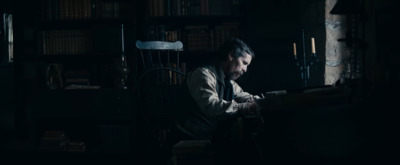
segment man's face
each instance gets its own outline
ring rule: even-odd
[[[231,55],[229,55],[229,67],[227,75],[231,80],[235,80],[237,79],[247,71],[247,67],[250,65],[252,58],[252,56],[246,53],[242,56],[236,58]]]

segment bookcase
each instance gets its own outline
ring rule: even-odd
[[[19,6],[16,1],[14,5],[15,21],[15,60],[17,85],[22,87],[18,92],[19,112],[17,117],[24,120],[30,135],[32,135],[34,150],[50,152],[98,153],[107,152],[132,152],[133,147],[135,124],[135,98],[133,91],[136,72],[134,45],[137,31],[136,14],[136,1],[123,0],[23,0]]]
[[[126,68],[135,67],[132,48],[136,32],[136,24],[135,1],[119,0],[40,0],[41,15],[40,24],[38,28],[38,58],[45,63],[42,69],[44,74],[44,81],[48,88],[62,88],[66,89],[77,88],[113,88],[117,86],[120,78],[120,67],[126,63]]]

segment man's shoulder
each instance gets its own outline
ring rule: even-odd
[[[217,70],[218,67],[214,65],[206,65],[200,68],[202,68],[202,69],[209,72],[216,73],[218,69]]]
[[[191,72],[191,75],[205,75],[214,74],[213,69],[209,67],[203,66],[205,67],[199,67],[195,69]]]
[[[188,74],[187,78],[193,80],[198,81],[198,80],[206,78],[207,79],[211,78],[216,79],[217,77],[216,73],[215,72],[215,67],[209,66],[200,66],[202,67],[198,67],[193,70]]]

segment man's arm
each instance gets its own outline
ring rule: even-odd
[[[249,93],[244,91],[235,81],[231,81],[231,82],[233,86],[235,98],[235,102],[236,101],[240,103],[247,102],[251,100],[254,100],[260,98],[258,95],[253,95]]]
[[[250,104],[246,102],[242,103],[238,103],[234,100],[230,101],[222,100],[224,99],[219,99],[216,89],[217,80],[215,74],[209,70],[204,68],[200,68],[202,69],[197,69],[193,71],[187,79],[187,84],[189,88],[190,93],[203,112],[210,117],[215,118],[223,117],[227,115],[235,114],[239,112],[245,112],[250,108]],[[235,86],[234,89],[235,91]]]

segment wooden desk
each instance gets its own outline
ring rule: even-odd
[[[253,142],[254,150],[257,150],[260,158],[261,164],[284,164],[325,162],[339,162],[344,163],[350,159],[354,159],[353,155],[358,154],[362,141],[359,134],[359,126],[351,115],[354,110],[351,100],[351,89],[344,89],[329,89],[272,95],[261,101],[263,108],[261,115],[265,122],[262,129],[254,129],[258,127],[254,121],[255,117],[244,120],[244,132],[251,135],[246,137]]]
[[[339,104],[349,103],[351,100],[351,90],[352,89],[348,88],[326,87],[324,88],[306,89],[299,91],[293,92],[289,91],[289,92],[286,91],[281,94],[266,94],[266,98],[259,101],[260,104],[263,110],[261,111],[289,110],[295,108],[300,108],[321,106]]]

